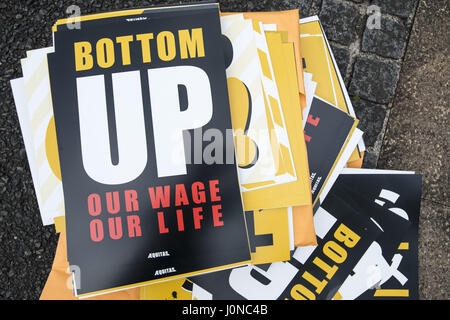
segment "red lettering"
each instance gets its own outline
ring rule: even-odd
[[[309,135],[308,136],[304,130],[304,137],[306,142],[310,142],[311,138]]]
[[[95,219],[90,222],[90,233],[91,239],[92,241],[97,242],[102,241],[104,236],[103,227],[101,220],[97,219]]]
[[[179,231],[184,231],[184,223],[183,214],[182,210],[178,209],[176,211],[177,216],[178,230]]]
[[[90,215],[93,216],[98,216],[101,212],[101,200],[99,195],[95,193],[93,193],[88,196],[88,210]]]
[[[193,208],[193,213],[194,225],[195,229],[200,229],[201,227],[200,221],[203,220],[203,216],[200,214],[203,210],[202,207],[196,207],[198,208]]]
[[[138,211],[139,211],[139,205],[137,199],[137,192],[134,190],[125,190],[124,193],[126,210],[127,212]]]
[[[128,232],[130,238],[135,237],[140,237],[142,234],[140,224],[140,220],[139,216],[135,215],[129,215],[131,216],[127,216]]]
[[[220,190],[219,189],[218,185],[219,181],[217,180],[211,180],[209,183],[210,187],[210,191],[211,199],[212,202],[219,201],[221,201],[221,197],[218,194]]]
[[[161,211],[157,213],[158,219],[159,230],[161,234],[170,232],[169,231],[169,230],[165,225],[164,217],[164,213]]]
[[[308,114],[307,122],[311,124],[312,125],[317,127],[318,123],[319,123],[320,119],[319,117],[313,118],[314,117],[310,114],[309,116]]]
[[[205,203],[206,201],[206,196],[204,191],[205,189],[204,184],[201,182],[194,182],[192,185],[192,192],[193,202],[197,204]]]
[[[218,211],[222,209],[222,206],[220,205],[213,205],[212,208],[213,217],[213,221],[214,227],[221,226],[222,226],[225,224],[219,219],[222,218],[222,212]]]
[[[114,214],[118,213],[120,209],[119,194],[116,190],[115,192],[107,192],[106,194],[106,198],[107,210],[109,213]],[[113,195],[113,200],[112,198]]]
[[[122,222],[121,217],[115,217],[113,218],[108,218],[109,230],[109,232],[111,239],[117,240],[121,238],[123,233],[122,230]]]
[[[170,206],[170,187],[171,186],[168,185],[164,186],[164,192],[161,186],[156,187],[156,194],[155,192],[155,188],[152,187],[148,189],[153,209],[159,209],[162,204],[163,209]]]
[[[177,184],[175,187],[175,206],[185,205],[189,205],[189,201],[187,195],[184,184]]]

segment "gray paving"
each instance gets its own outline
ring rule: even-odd
[[[419,257],[420,297],[426,299],[450,299],[450,270],[449,266],[450,256],[449,244],[450,234],[450,221],[449,182],[450,164],[448,160],[450,132],[449,109],[448,104],[450,100],[449,82],[450,66],[450,36],[448,32],[450,25],[449,15],[450,5],[448,1],[420,1],[414,23],[395,96],[392,106],[378,162],[378,168],[412,170],[423,174],[423,184],[419,236]]]

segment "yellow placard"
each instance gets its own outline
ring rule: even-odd
[[[305,65],[304,71],[312,74],[313,79],[317,84],[315,95],[353,116],[351,113],[343,92],[342,84],[339,80],[336,68],[334,63],[319,21],[316,20],[300,24],[300,40],[302,48],[302,55]],[[362,157],[357,146],[347,162],[359,161]]]

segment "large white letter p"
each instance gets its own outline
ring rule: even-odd
[[[213,109],[210,81],[205,71],[195,66],[177,66],[173,67],[159,68],[148,70],[150,97],[151,104],[158,177],[181,175],[187,173],[186,166],[183,138],[183,130],[199,128],[206,124],[211,120]],[[188,105],[186,110],[181,111],[179,92],[178,85],[183,85],[186,89]],[[182,159],[174,157],[174,155],[183,155]]]

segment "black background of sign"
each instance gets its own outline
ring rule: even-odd
[[[320,281],[325,279],[325,272],[311,262],[317,255],[330,265],[334,264],[321,253],[323,245],[330,240],[334,240],[334,233],[341,223],[360,236],[361,238],[357,244],[352,248],[348,248],[336,240],[334,241],[343,246],[347,252],[347,257],[345,261],[338,265],[339,269],[329,281],[320,294],[316,294],[316,299],[331,299],[364,253],[371,244],[381,232],[369,219],[367,216],[361,215],[356,212],[343,201],[334,195],[329,195],[324,202],[324,208],[337,220],[323,239],[317,238],[318,246],[305,262],[305,264],[302,264],[293,258],[288,262],[298,269],[298,271],[292,280],[278,298],[279,300],[292,299],[290,294],[293,287],[298,283],[303,285],[314,291],[314,287],[310,285],[309,288],[307,280],[301,279],[303,273],[307,271],[316,277]],[[212,294],[214,300],[225,300],[229,299],[238,300],[244,298],[229,285],[229,280],[231,270],[226,270],[189,278],[190,280]],[[270,264],[265,264],[259,267],[266,271]],[[266,277],[254,269],[259,279]],[[268,284],[272,279],[266,279]]]
[[[390,211],[386,208],[384,208],[375,203],[373,199],[369,199],[366,195],[356,191],[356,190],[345,185],[345,184],[339,182],[334,184],[329,193],[333,194],[344,200],[349,205],[357,212],[375,220],[378,225],[382,228],[382,231],[376,240],[380,245],[383,251],[383,255],[387,261],[391,261],[392,257],[397,251],[398,246],[405,234],[411,223],[407,220]]]
[[[403,257],[398,270],[409,279],[403,287],[393,276],[382,285],[380,289],[409,289],[409,297],[374,297],[375,289],[369,289],[356,299],[361,300],[418,299],[418,224],[420,208],[421,188],[421,175],[405,174],[341,174],[321,206],[338,219],[333,228],[329,231],[324,239],[317,238],[319,247],[315,252],[321,249],[324,243],[329,240],[340,221],[353,230],[360,230],[366,242],[350,253],[350,259],[344,263],[321,294],[316,299],[331,299],[370,245],[375,239],[383,249],[383,255],[389,263],[395,253],[401,253]],[[191,278],[192,281],[213,294],[213,299],[242,299],[244,298],[231,288],[228,281],[231,270],[223,271]],[[303,266],[294,259],[289,262],[300,270],[294,279],[278,299],[290,298],[290,289],[295,285],[295,279],[299,278],[303,271],[320,270],[310,262],[315,256],[314,252]],[[388,204],[382,207],[374,202],[383,188],[401,194],[395,205],[382,198]],[[387,209],[397,207],[407,211],[409,218],[408,222]],[[399,242],[409,242],[409,250],[398,250]],[[368,218],[374,217],[378,224],[384,228],[384,233]],[[268,265],[261,268],[266,270]],[[319,275],[315,276],[321,281]],[[367,226],[369,230],[364,230]]]
[[[213,118],[202,130],[213,128],[221,130],[225,135],[225,129],[231,129],[231,123],[219,18],[217,6],[212,5],[205,9],[181,10],[146,11],[147,20],[130,22],[124,20],[133,16],[113,19],[122,22],[112,24],[103,19],[88,29],[84,23],[80,29],[55,33],[55,53],[49,56],[49,69],[51,77],[52,94],[65,199],[68,251],[69,263],[80,267],[81,287],[78,294],[150,280],[162,276],[154,276],[155,270],[173,267],[178,271],[169,276],[250,260],[250,258],[235,164],[187,165],[187,175],[157,178],[156,164],[146,69],[183,65],[193,65],[201,68],[209,75],[213,101]],[[143,173],[135,180],[127,184],[114,186],[99,184],[88,177],[82,166],[76,90],[76,77],[105,74],[105,79],[111,78],[111,73],[141,69],[141,77],[147,137],[148,163]],[[73,43],[77,41],[89,41],[94,44],[98,39],[106,37],[113,39],[118,36],[151,32],[156,34],[164,30],[172,31],[176,38],[178,29],[203,28],[205,58],[181,60],[179,56],[169,62],[159,61],[157,55],[153,55],[151,63],[144,65],[132,62],[142,61],[140,45],[136,42],[130,44],[131,65],[123,66],[119,63],[108,69],[95,68],[85,71],[75,72]],[[183,207],[185,214],[185,232],[176,232],[175,207],[165,209],[166,225],[173,226],[173,231],[160,236],[155,212],[151,210],[147,187],[185,183],[189,195],[191,183],[201,181],[206,184],[208,179],[218,179],[219,183],[224,226],[213,228],[209,207],[209,197],[204,207],[202,229],[194,231],[192,217],[192,205]],[[105,239],[97,244],[90,240],[89,227],[90,217],[87,208],[87,197],[91,192],[101,193],[134,189],[138,192],[142,237],[130,238],[124,237],[119,240],[109,240],[105,228]],[[171,256],[147,260],[148,253],[168,250]],[[106,224],[110,214],[104,212],[98,217]],[[116,45],[116,62],[121,62],[120,52]],[[119,213],[113,216],[127,216],[122,207]],[[224,154],[231,152],[224,143]]]
[[[324,279],[329,281],[320,294],[316,293],[316,300],[331,300],[347,277],[372,243],[380,233],[379,229],[375,227],[368,217],[361,215],[341,199],[331,194],[329,194],[321,206],[325,210],[337,219],[335,223],[323,239],[317,238],[318,246],[303,265],[292,259],[295,263],[294,265],[301,271],[297,274],[296,279],[300,278],[304,271],[307,271],[316,277],[319,281]],[[318,256],[325,262],[331,266],[335,264],[332,260],[328,258],[321,252],[323,247],[329,241],[334,241],[343,247],[347,252],[347,258],[341,264],[337,264],[338,270],[329,280],[324,277],[326,273],[313,263],[314,258]],[[342,243],[336,240],[334,236],[335,232],[341,224],[343,224],[358,235],[360,239],[353,248],[348,248]],[[281,298],[290,298],[290,292],[296,280],[292,282],[281,296]],[[296,281],[306,286],[307,280],[298,281]],[[310,290],[314,292],[314,287],[309,285]]]
[[[309,114],[316,118],[321,118],[317,126],[315,126],[307,122],[305,123],[305,134],[311,137],[310,141],[306,143],[308,158],[308,162],[311,175],[315,173],[315,176],[311,183],[312,188],[315,184],[317,179],[321,176],[321,179],[312,195],[312,201],[315,202],[323,185],[331,170],[350,132],[355,120],[343,111],[331,105],[320,99],[314,97],[311,106]]]
[[[393,297],[392,299],[411,299],[415,300],[419,299],[418,290],[418,229],[422,184],[422,176],[415,174],[342,174],[337,179],[336,184],[344,184],[359,192],[372,200],[379,199],[386,202],[385,208],[397,207],[406,211],[409,217],[410,225],[403,237],[402,242],[409,242],[409,250],[396,251],[404,256],[398,270],[409,279],[403,286],[393,277],[381,286],[382,289],[409,289],[409,297]],[[395,204],[390,204],[387,200],[378,198],[381,189],[386,189],[400,194],[400,196]],[[375,290],[368,290],[357,299],[390,299],[389,297],[384,297],[380,298],[374,297]]]

